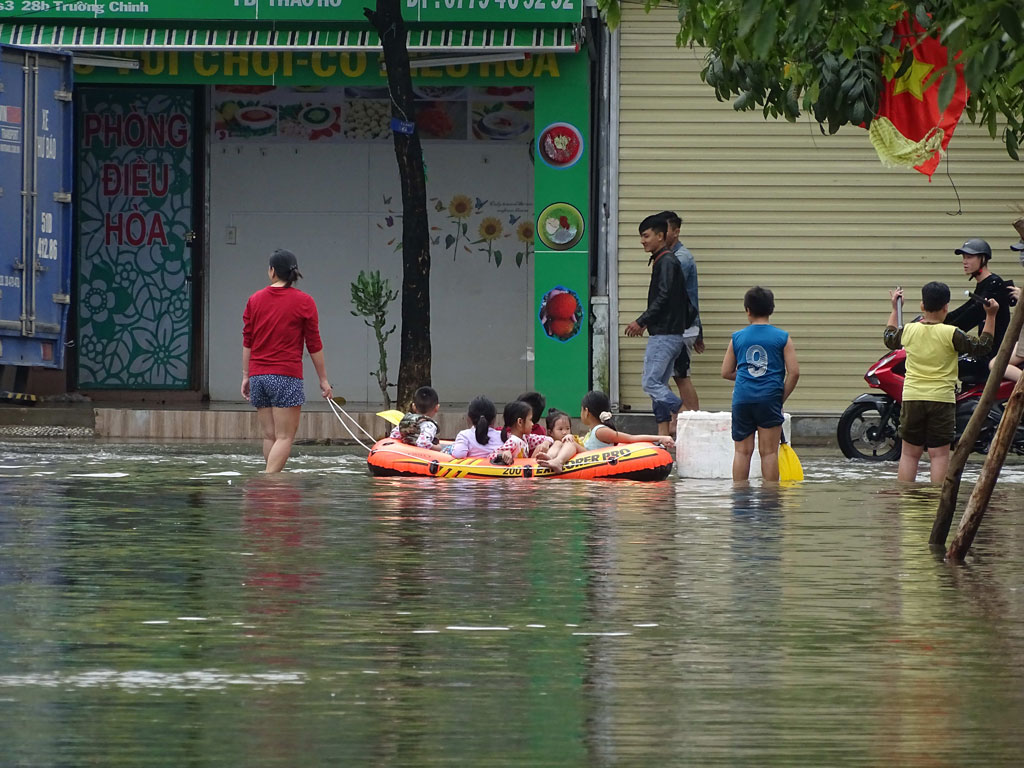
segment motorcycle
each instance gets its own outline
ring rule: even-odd
[[[897,461],[901,453],[902,443],[898,431],[905,369],[906,351],[900,349],[889,352],[870,367],[864,377],[870,388],[881,390],[878,394],[866,393],[855,398],[842,415],[837,426],[837,438],[841,450],[845,457],[874,461]],[[955,441],[959,438],[976,409],[986,381],[976,375],[965,381],[961,379],[961,390],[956,397],[956,426]],[[991,407],[973,451],[986,454],[1002,415],[1003,404],[1007,401],[1015,383],[1004,378],[996,394],[997,404]],[[1019,455],[1024,455],[1024,425],[1017,428],[1011,449]]]

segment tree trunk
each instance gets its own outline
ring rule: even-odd
[[[967,461],[995,399],[996,392],[999,386],[1024,321],[1024,300],[1018,304],[1006,331],[982,395],[977,406],[968,423],[952,456],[942,487],[938,509],[929,541],[930,547],[937,551],[943,551],[955,510],[962,474]]]
[[[417,387],[431,384],[430,296],[430,247],[425,174],[422,148],[418,132],[408,134],[394,131],[394,144],[401,184],[403,225],[402,234],[403,274],[401,304],[401,330],[400,359],[397,386],[397,402],[402,408],[408,404]],[[400,0],[376,0],[376,10],[365,8],[363,12],[380,35],[391,97],[392,117],[409,124],[415,124],[415,111],[405,25],[402,18]]]
[[[986,509],[1009,448],[1013,441],[1024,410],[1024,376],[1017,382],[1006,405],[998,428],[976,484],[968,502],[956,535],[947,553],[947,559],[954,561],[962,561],[971,546]]]

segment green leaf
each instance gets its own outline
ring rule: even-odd
[[[1001,25],[1013,41],[1019,45],[1024,41],[1024,32],[1022,28],[1021,20],[1016,10],[1011,3],[1007,2],[1000,7],[998,11],[999,20]]]
[[[926,29],[930,26],[931,22],[928,12],[924,4],[920,3],[915,7],[914,14],[915,19],[920,26]]]
[[[736,31],[736,34],[743,37],[747,36],[755,26],[761,16],[762,8],[762,0],[744,0],[740,13]]]
[[[521,267],[523,262],[524,254],[523,252],[517,252],[515,258],[516,263],[517,267]]]
[[[947,37],[955,31],[967,21],[966,17],[961,16],[947,26],[942,32],[940,39],[941,43],[945,41]]]
[[[754,94],[749,91],[744,91],[733,103],[733,109],[737,111],[743,111],[748,109],[754,104]]]
[[[502,253],[499,251],[494,251],[494,259],[496,268],[501,266],[502,259]]]
[[[1007,78],[1007,85],[1012,87],[1024,80],[1024,60],[1017,63],[1011,71]]]
[[[983,70],[986,75],[991,75],[995,73],[998,66],[999,58],[999,45],[995,42],[990,42],[986,47],[983,55],[982,62]]]
[[[604,0],[604,2],[599,3],[599,7],[603,6],[602,12],[605,22],[609,29],[613,31],[618,27],[621,22],[621,6],[618,0]]]
[[[452,247],[456,239],[454,235],[448,234],[445,239],[445,248],[447,249]]]
[[[1010,157],[1016,161],[1019,161],[1018,144],[1017,136],[1016,132],[1008,128],[1005,133],[1006,150]]]
[[[895,80],[899,79],[909,71],[915,59],[910,51],[906,51],[903,56],[897,69],[892,79]]]
[[[778,22],[778,11],[775,7],[762,14],[752,41],[754,57],[757,59],[765,59],[768,53],[772,47],[776,37]]]
[[[955,72],[948,72],[943,76],[939,86],[938,97],[938,105],[940,112],[944,112],[948,107],[952,99],[955,92],[957,76]]]

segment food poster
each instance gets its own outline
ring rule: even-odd
[[[384,141],[391,139],[391,109],[388,88],[379,86],[304,86],[218,85],[213,90],[213,139],[220,142],[252,140],[292,142]],[[534,90],[528,86],[481,87],[434,85],[418,85],[413,87],[416,98],[416,122],[422,141],[474,141],[530,144],[533,139],[534,119]]]
[[[535,383],[538,390],[546,393],[549,404],[571,413],[578,412],[580,400],[589,388],[590,378],[589,308],[590,292],[590,244],[593,233],[590,219],[590,99],[588,74],[585,57],[569,57],[564,61],[561,78],[536,88],[534,143],[534,203],[536,235],[534,285],[535,302],[534,333],[536,354]]]

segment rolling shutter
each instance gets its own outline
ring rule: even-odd
[[[622,329],[645,309],[650,272],[637,235],[637,225],[646,214],[674,208],[683,219],[681,240],[696,256],[707,351],[694,359],[693,378],[703,410],[729,409],[732,384],[720,378],[721,361],[732,332],[747,324],[741,300],[746,289],[758,283],[774,290],[777,309],[772,322],[790,331],[800,360],[801,380],[786,409],[795,413],[838,413],[865,388],[864,371],[885,351],[880,337],[890,310],[887,289],[900,284],[908,290],[907,318],[914,316],[921,285],[933,279],[949,283],[956,307],[969,284],[953,251],[968,237],[985,237],[993,247],[993,270],[1020,285],[1024,276],[1008,246],[1017,239],[1010,225],[1024,202],[1024,174],[983,128],[961,123],[932,182],[918,172],[882,168],[864,130],[845,126],[836,136],[825,136],[807,115],[795,124],[763,118],[760,111],[740,113],[716,100],[712,89],[700,80],[703,51],[675,47],[678,25],[673,8],[645,14],[641,6],[624,5],[620,48],[619,279],[620,404],[650,411],[650,401],[640,386],[645,339],[626,339]]]

